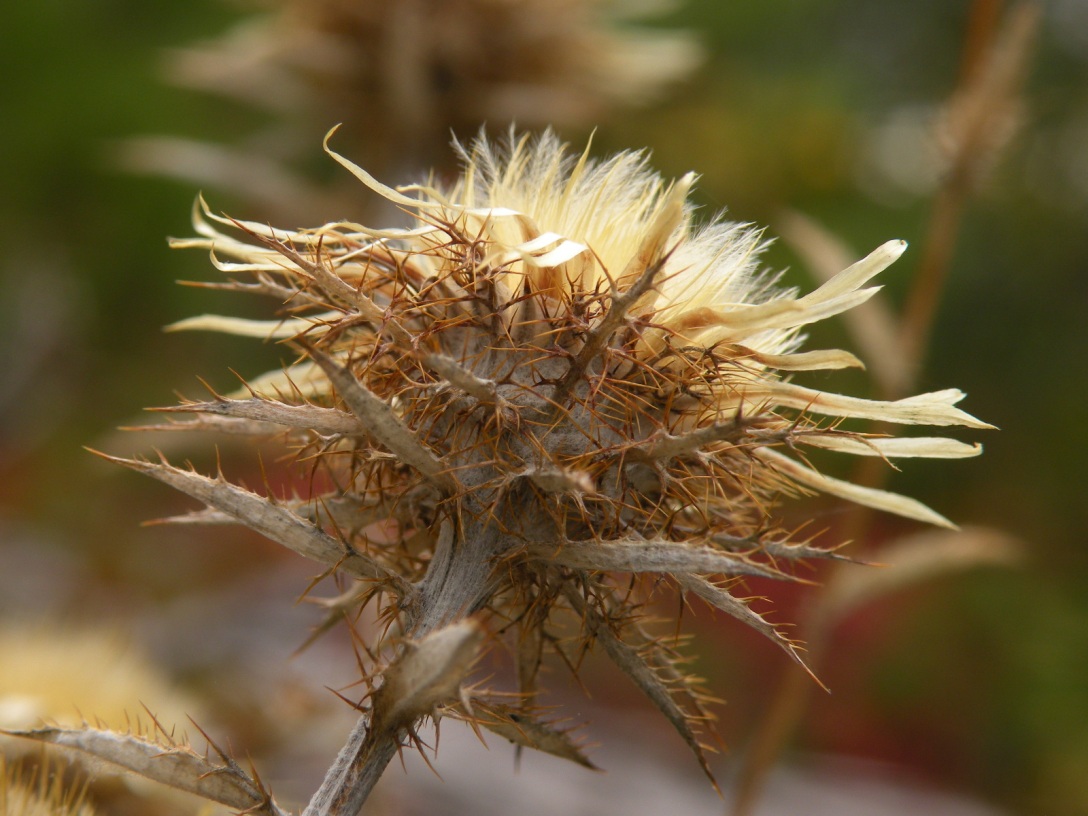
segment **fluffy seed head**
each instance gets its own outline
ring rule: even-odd
[[[687,198],[693,175],[668,184],[648,168],[645,154],[624,153],[602,162],[568,152],[551,133],[535,139],[513,135],[498,146],[482,138],[461,153],[465,170],[454,183],[389,188],[331,149],[329,154],[367,186],[415,218],[408,228],[375,229],[345,222],[289,232],[196,211],[198,239],[176,243],[211,248],[214,264],[231,277],[225,288],[270,295],[283,305],[278,319],[266,323],[204,315],[176,326],[281,339],[299,354],[292,366],[250,382],[248,394],[175,408],[209,416],[176,426],[287,433],[334,478],[334,492],[276,505],[230,486],[162,465],[131,463],[207,502],[203,520],[239,519],[286,545],[386,588],[404,630],[417,637],[478,610],[488,610],[516,639],[520,691],[530,699],[544,646],[565,631],[561,611],[638,684],[698,753],[694,732],[706,719],[699,685],[677,668],[675,655],[642,631],[642,601],[623,574],[670,575],[682,592],[695,595],[764,632],[797,657],[792,643],[729,591],[744,575],[790,578],[782,566],[792,559],[827,556],[830,552],[784,534],[775,512],[783,497],[815,489],[911,518],[948,525],[945,519],[914,500],[824,477],[805,462],[805,446],[881,458],[975,456],[980,448],[940,437],[878,438],[842,430],[841,420],[860,417],[904,424],[988,426],[954,407],[963,394],[951,389],[887,403],[854,398],[794,385],[791,372],[859,365],[844,350],[801,351],[802,327],[845,311],[874,294],[868,282],[903,253],[904,242],[890,241],[807,296],[781,288],[757,266],[761,235],[748,227],[720,220],[696,227]]]

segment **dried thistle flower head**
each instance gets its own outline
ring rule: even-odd
[[[630,18],[645,16],[647,8],[637,9],[609,0],[401,0],[395,4],[376,0],[274,0],[265,14],[249,18],[220,41],[176,53],[169,66],[176,82],[220,94],[229,94],[278,113],[317,115],[354,110],[369,129],[376,121],[404,136],[419,128],[443,138],[449,126],[473,126],[483,120],[578,123],[593,121],[612,105],[644,102],[659,94],[664,86],[691,72],[700,55],[689,34],[634,27]]]
[[[783,530],[775,515],[781,499],[814,490],[936,525],[950,522],[913,499],[824,477],[805,461],[806,447],[886,458],[974,456],[981,448],[941,437],[882,438],[845,430],[843,420],[858,418],[912,425],[990,427],[955,407],[963,395],[952,389],[884,403],[815,390],[789,381],[792,372],[858,366],[856,358],[841,350],[801,350],[803,327],[861,304],[877,290],[867,283],[902,253],[904,242],[890,241],[807,296],[783,289],[757,267],[760,233],[726,220],[695,226],[687,199],[693,175],[668,184],[649,169],[643,153],[624,153],[602,162],[572,154],[552,135],[511,137],[500,145],[482,138],[462,153],[464,172],[454,184],[389,188],[340,155],[328,152],[364,184],[416,218],[409,228],[375,229],[343,222],[303,231],[284,231],[196,211],[198,238],[176,244],[211,249],[214,264],[231,278],[220,288],[269,296],[282,305],[278,318],[265,322],[204,315],[176,326],[279,339],[297,352],[296,363],[249,383],[248,393],[169,408],[202,416],[170,427],[288,436],[298,447],[300,459],[331,478],[335,490],[288,502],[165,464],[124,462],[196,497],[209,506],[189,521],[238,522],[362,582],[336,608],[385,594],[385,612],[413,642],[412,659],[469,670],[465,644],[476,643],[479,629],[469,628],[442,647],[428,636],[479,612],[495,639],[506,633],[515,653],[522,705],[529,710],[544,652],[598,644],[668,718],[699,757],[708,720],[698,679],[684,675],[671,648],[648,633],[640,575],[667,576],[680,589],[760,630],[799,660],[795,645],[736,594],[746,575],[791,580],[790,562],[833,554]],[[496,714],[467,697],[447,704],[483,724]],[[371,727],[390,719],[388,694],[371,696]],[[449,682],[428,685],[454,698]]]
[[[345,134],[370,168],[397,174],[445,162],[450,131],[469,134],[483,122],[499,125],[591,127],[599,124],[616,110],[652,102],[694,71],[703,56],[691,33],[644,25],[641,20],[661,10],[661,5],[604,0],[270,0],[260,14],[249,16],[218,39],[172,53],[166,68],[172,83],[230,98],[273,114],[272,132],[249,138],[237,148],[170,138],[139,139],[128,143],[122,160],[133,169],[186,178],[249,200],[274,217],[290,220],[324,218],[340,201],[356,201],[342,188],[316,190],[299,172],[311,155],[311,145],[333,122],[344,122]]]

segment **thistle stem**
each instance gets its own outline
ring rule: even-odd
[[[395,735],[383,740],[370,739],[369,716],[363,716],[357,722],[321,785],[303,812],[303,816],[355,816],[361,809],[384,770],[399,748],[399,743]]]
[[[486,602],[493,589],[492,562],[504,540],[502,534],[492,526],[477,523],[468,525],[464,535],[446,535],[436,546],[435,554],[422,581],[416,585],[417,595],[406,604],[407,629],[414,638],[420,638],[436,630],[464,619]],[[302,816],[357,816],[390,761],[401,747],[401,732],[414,730],[423,718],[418,719],[406,728],[382,728],[370,712],[359,719]],[[403,646],[397,656],[403,655]]]

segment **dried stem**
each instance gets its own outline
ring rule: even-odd
[[[399,749],[397,738],[380,740],[369,737],[369,716],[364,716],[359,719],[319,788],[303,812],[302,816],[354,816],[359,813],[377,781]]]
[[[432,561],[412,600],[406,607],[409,634],[417,639],[462,620],[484,604],[492,591],[492,565],[501,537],[495,529],[476,526],[460,545],[455,548],[452,534],[439,543]],[[422,716],[410,723],[384,722],[371,713],[359,719],[319,788],[304,811],[303,816],[356,816],[389,762],[401,747],[401,734],[415,728]],[[403,658],[406,650],[402,647],[392,665]]]
[[[991,164],[999,146],[993,134],[1009,130],[1009,124],[1000,120],[1011,116],[1010,104],[1017,96],[1026,70],[1040,11],[1035,3],[1022,2],[1010,12],[1002,29],[993,33],[986,61],[973,55],[978,43],[968,42],[972,52],[969,70],[964,71],[965,85],[956,93],[964,121],[958,123],[953,152],[945,178],[933,206],[920,262],[904,312],[901,328],[901,340],[910,369],[908,384],[916,382],[922,366],[929,337],[953,255],[965,209],[984,169]],[[989,0],[976,0],[978,30],[988,28]]]
[[[952,96],[969,112],[960,129],[945,179],[935,198],[919,264],[900,325],[901,358],[907,370],[898,381],[903,393],[885,393],[886,400],[901,397],[917,382],[965,211],[983,169],[992,162],[1001,145],[990,133],[1006,123],[995,122],[994,117],[1009,116],[1026,70],[1039,14],[1038,4],[1024,1],[1011,10],[1000,31],[993,25],[994,0],[975,0],[970,28],[967,34],[959,89]],[[807,708],[813,686],[808,677],[795,668],[788,667],[738,774],[737,790],[731,806],[732,816],[747,816],[753,812],[771,770]],[[832,634],[832,617],[827,613],[824,593],[811,604],[804,625],[810,665],[817,669]],[[876,488],[887,478],[887,469],[877,457],[860,461],[853,483]],[[847,520],[844,533],[847,539],[864,540],[872,521],[872,509],[855,504]],[[887,427],[876,427],[875,433],[886,431]]]

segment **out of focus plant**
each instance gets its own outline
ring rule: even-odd
[[[118,739],[141,739],[152,733],[163,742],[184,731],[192,716],[203,720],[201,703],[178,689],[152,661],[119,632],[106,628],[10,623],[0,629],[0,654],[10,656],[0,664],[0,727],[5,733],[0,742],[0,789],[0,814],[92,816],[98,803],[108,801],[111,808],[133,807],[146,814],[174,814],[192,811],[195,801],[165,787],[148,785],[143,779],[119,776],[119,768],[92,762],[90,767],[58,752],[10,735],[15,732],[34,729],[41,737],[89,728],[116,734]],[[56,741],[65,745],[62,735]]]
[[[1032,2],[1019,3],[1002,21],[995,3],[981,0],[973,6],[959,85],[934,123],[932,141],[940,147],[932,176],[939,178],[921,258],[901,316],[878,296],[844,317],[880,392],[886,399],[910,394],[920,376],[963,215],[973,193],[980,187],[1015,134],[1022,118],[1021,86],[1028,67],[1040,9]],[[865,605],[937,576],[977,566],[1013,563],[1020,553],[1019,543],[1009,534],[986,527],[908,535],[869,549],[869,556],[889,569],[859,574],[836,569],[810,602],[802,628],[811,659],[819,663],[838,626]],[[804,713],[810,695],[804,677],[793,672],[784,678],[740,768],[733,815],[744,816],[754,809],[769,772]],[[798,213],[784,219],[785,234],[819,278],[829,278],[848,251],[838,239]],[[855,510],[844,525],[844,536],[863,542],[870,540],[872,516],[862,508]],[[859,483],[877,487],[887,475],[863,463],[854,476]],[[879,434],[889,429],[883,423],[871,429]]]
[[[79,784],[66,777],[58,768],[50,764],[25,766],[19,763],[11,763],[0,753],[0,816],[94,816],[95,810],[86,800]]]
[[[271,115],[267,129],[247,135],[240,144],[198,142],[170,137],[151,137],[129,142],[124,159],[131,167],[194,181],[248,200],[262,212],[291,223],[327,216],[341,206],[360,207],[355,189],[341,185],[317,185],[305,168],[314,144],[333,123],[343,122],[343,137],[377,174],[418,174],[421,169],[447,165],[450,133],[471,134],[483,123],[499,128],[516,121],[521,127],[594,127],[618,109],[652,102],[691,73],[701,60],[701,50],[690,33],[638,25],[655,6],[603,0],[273,0],[218,40],[172,53],[166,64],[167,75],[174,84],[229,98]]]

